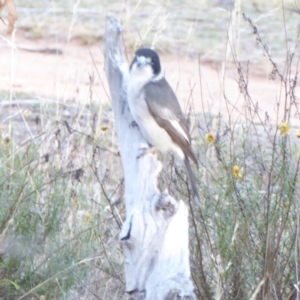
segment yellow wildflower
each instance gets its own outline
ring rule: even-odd
[[[286,136],[288,135],[290,128],[288,124],[289,123],[283,122],[278,126],[278,127],[281,135]]]
[[[99,128],[103,131],[107,131],[109,128],[109,126],[102,126]]]
[[[300,130],[298,130],[297,134],[297,138],[300,138]]]
[[[234,165],[232,169],[232,173],[235,178],[241,178],[242,176],[240,172],[240,169],[238,165]]]
[[[215,138],[212,132],[209,132],[206,136],[206,140],[209,144],[213,144],[215,140]]]
[[[24,109],[23,114],[25,117],[30,117],[31,115],[31,111],[29,110],[25,110]]]
[[[85,213],[84,218],[85,216],[85,219],[89,224],[91,220],[90,214],[89,213]]]
[[[3,138],[2,143],[4,146],[8,146],[11,140],[9,136],[5,136],[7,137]]]
[[[287,201],[283,202],[283,205],[282,205],[284,209],[289,210],[290,208],[290,203]]]

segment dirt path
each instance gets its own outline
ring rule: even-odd
[[[85,46],[74,42],[67,44],[58,43],[49,40],[29,41],[17,36],[16,43],[23,45],[13,51],[7,42],[0,39],[0,95],[3,100],[8,100],[11,78],[12,74],[13,91],[15,99],[31,99],[38,96],[44,99],[50,99],[56,101],[79,101],[83,103],[91,100],[97,102],[107,102],[109,94],[103,69],[103,60],[102,45]],[[188,103],[193,103],[195,110],[199,112],[203,110],[202,103],[205,111],[215,115],[220,112],[233,115],[237,120],[243,118],[241,114],[244,110],[245,102],[239,92],[237,74],[233,66],[227,69],[224,82],[222,75],[221,66],[215,66],[211,64],[201,64],[201,74],[202,90],[200,84],[198,58],[181,57],[174,55],[165,55],[161,54],[162,67],[166,77],[176,92],[184,110],[188,108]],[[249,84],[248,86],[253,103],[257,104],[263,118],[266,111],[272,122],[276,122],[276,103],[282,94],[280,82],[268,79],[270,68],[266,65],[264,74],[259,75],[251,75],[256,66],[250,66]],[[50,49],[57,48],[62,51],[63,55],[25,51],[24,47],[35,49]],[[293,117],[291,123],[294,127],[299,126],[299,118]],[[94,77],[93,90],[93,95],[90,94],[91,77]],[[222,95],[222,83],[228,100],[227,104]],[[93,60],[93,58],[100,76],[98,76]],[[280,111],[283,112],[283,103],[280,107]]]

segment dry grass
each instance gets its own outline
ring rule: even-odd
[[[154,46],[159,50],[194,55],[200,53],[203,59],[214,61],[224,61],[225,43],[228,27],[232,25],[232,34],[237,37],[235,46],[238,52],[239,59],[246,60],[257,58],[257,54],[261,53],[249,38],[248,25],[242,21],[241,12],[247,12],[248,16],[253,18],[256,23],[261,29],[265,42],[271,45],[272,56],[281,56],[285,50],[285,42],[282,18],[282,1],[255,1],[248,3],[237,1],[234,6],[234,1],[193,1],[189,0],[181,1],[144,1],[140,0],[119,2],[109,1],[83,1],[37,1],[19,0],[18,5],[19,20],[17,29],[22,31],[26,37],[31,39],[50,38],[65,41],[72,39],[77,39],[84,43],[89,44],[102,41],[105,27],[105,18],[108,13],[113,13],[118,17],[124,29],[124,38],[127,47],[135,49],[141,45]],[[295,38],[297,31],[298,15],[286,9],[286,27],[290,34],[290,38]],[[294,7],[294,0],[284,1],[285,9]],[[276,43],[268,43],[274,39],[276,39]],[[228,8],[233,8],[232,15]]]
[[[198,171],[199,186],[203,201],[203,207],[191,210],[191,256],[193,277],[198,299],[297,299],[297,287],[299,280],[299,187],[299,147],[290,133],[286,136],[279,135],[278,126],[281,121],[289,123],[293,113],[299,111],[296,86],[298,70],[297,15],[285,10],[285,24],[282,20],[283,12],[280,1],[263,1],[237,6],[231,15],[215,1],[142,1],[126,2],[66,1],[61,3],[54,1],[23,1],[18,2],[19,17],[18,30],[31,39],[43,38],[66,41],[77,38],[84,43],[102,42],[106,14],[111,11],[118,15],[124,26],[124,43],[128,49],[142,45],[155,45],[159,50],[192,55],[200,53],[202,59],[220,62],[224,64],[224,76],[227,64],[232,62],[236,67],[241,98],[244,103],[242,112],[234,106],[235,100],[223,95],[221,101],[226,102],[228,118],[215,116],[204,110],[199,116],[189,115],[196,136],[195,141],[201,167]],[[11,103],[1,106],[1,124],[6,126],[1,132],[0,157],[0,251],[0,287],[1,299],[39,299],[43,295],[50,299],[125,299],[121,251],[118,245],[118,234],[124,218],[123,191],[123,177],[116,139],[112,111],[108,105],[89,103],[85,105],[74,102],[43,102],[30,99],[30,103],[14,102],[14,92],[10,89]],[[269,60],[273,75],[278,76],[283,98],[273,99],[278,116],[275,123],[270,123],[264,112],[257,107],[248,90],[247,69],[239,64],[249,60],[254,64],[263,60]],[[160,180],[161,188],[167,187],[177,198],[190,199],[185,173],[174,169],[169,161]],[[234,165],[240,166],[242,178],[235,178],[231,172]],[[258,31],[242,17],[242,11],[247,11],[247,17],[252,17]],[[205,139],[206,134],[212,131],[216,140],[210,146]],[[293,1],[285,2],[286,7],[293,6]],[[94,91],[92,78],[89,93]]]

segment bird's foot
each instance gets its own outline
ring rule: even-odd
[[[142,152],[137,156],[137,159],[139,159],[146,155],[146,154],[150,153],[154,154],[155,152],[155,148],[152,146],[148,146],[150,147],[143,147],[138,149]]]

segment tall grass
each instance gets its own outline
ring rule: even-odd
[[[115,207],[122,185],[122,175],[115,171],[112,177],[109,171],[120,161],[114,159],[113,151],[116,151],[110,141],[113,133],[113,123],[107,118],[112,112],[107,108],[103,114],[99,107],[82,107],[78,105],[59,108],[62,114],[66,109],[71,112],[70,117],[53,118],[55,106],[47,107],[41,103],[41,106],[31,107],[31,112],[22,110],[15,118],[12,126],[17,130],[22,130],[23,120],[20,114],[24,113],[31,128],[37,127],[33,138],[24,144],[16,142],[12,136],[2,136],[0,148],[0,197],[1,201],[0,216],[1,239],[0,288],[1,299],[16,299],[20,296],[31,295],[59,298],[79,295],[85,299],[94,294],[106,294],[108,298],[119,290],[123,292],[122,261],[118,247],[111,247],[116,244],[122,212],[122,206]]]
[[[17,2],[18,7],[19,19],[17,27],[20,33],[27,38],[34,39],[49,38],[56,41],[65,42],[76,40],[88,45],[102,41],[105,27],[105,18],[108,13],[112,13],[116,15],[123,27],[124,39],[128,48],[135,49],[141,45],[152,46],[161,51],[194,56],[200,53],[203,60],[223,62],[224,56],[224,41],[226,37],[226,26],[230,17],[230,12],[239,2],[239,9],[252,14],[261,28],[272,28],[267,37],[270,40],[276,38],[277,42],[272,45],[274,52],[279,55],[283,55],[284,43],[284,37],[277,34],[282,28],[281,17],[281,0],[265,1],[236,1],[216,0],[210,1],[206,0],[196,1],[189,0],[179,1],[146,1],[142,0],[126,1],[97,1],[93,0],[75,1],[39,1],[21,0]],[[258,52],[255,46],[250,42],[246,24],[242,22],[236,25],[243,34],[241,38],[243,45],[240,50],[240,58],[244,60],[256,59]],[[287,27],[297,33],[297,19],[294,13],[287,10]],[[287,0],[283,3],[287,9],[294,7],[294,0]]]
[[[202,198],[202,206],[195,209],[190,200],[191,210],[191,256],[192,274],[198,299],[299,299],[299,199],[300,195],[299,184],[299,167],[300,163],[299,144],[300,133],[299,128],[291,128],[292,119],[299,119],[299,102],[296,95],[299,67],[299,40],[287,47],[285,64],[280,67],[269,52],[269,46],[263,40],[260,28],[249,18],[244,15],[244,20],[248,25],[254,36],[254,40],[263,51],[266,59],[271,66],[270,80],[277,80],[282,94],[276,99],[270,99],[270,109],[275,110],[275,118],[270,118],[270,112],[262,111],[259,104],[252,98],[248,88],[248,71],[239,61],[234,51],[232,51],[237,74],[240,96],[239,100],[244,102],[242,110],[234,105],[235,100],[224,95],[228,110],[227,114],[196,118],[195,130],[200,134],[199,161],[203,164],[198,175]],[[178,184],[189,184],[181,173],[179,182],[176,178],[168,179],[172,184],[173,192],[182,197],[182,189],[178,192]],[[185,190],[185,197],[191,197]],[[233,40],[229,40],[232,49]]]

